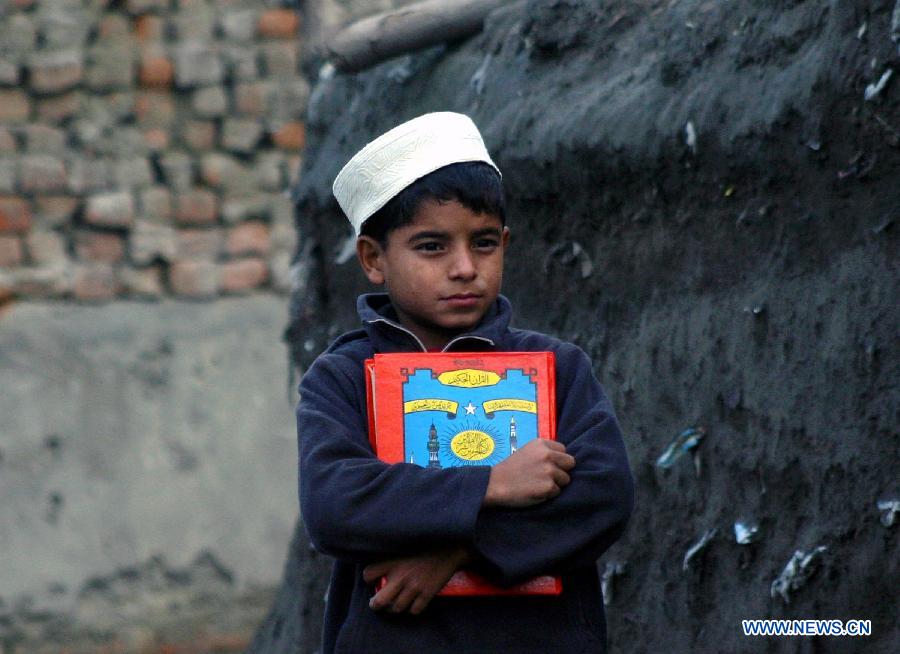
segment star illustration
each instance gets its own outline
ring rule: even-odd
[[[470,401],[468,405],[464,407],[466,411],[466,415],[475,415],[476,407],[477,406],[473,405],[471,401]]]

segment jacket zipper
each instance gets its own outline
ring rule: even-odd
[[[411,336],[419,346],[422,352],[427,352],[427,349],[421,341],[415,334],[398,324],[383,318],[367,321],[368,324],[383,323],[391,327],[399,330]],[[462,335],[454,338],[445,345],[441,352],[447,352],[450,346],[457,341],[465,339],[475,339],[484,341],[495,347],[494,341],[485,337],[470,335]]]

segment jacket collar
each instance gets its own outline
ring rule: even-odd
[[[426,351],[424,345],[411,331],[399,324],[398,318],[387,293],[369,293],[358,296],[357,309],[365,330],[372,342],[376,352]],[[469,332],[454,337],[445,347],[443,351],[480,351],[497,349],[502,336],[507,332],[512,313],[511,304],[505,296],[499,294],[496,302],[486,313],[476,327]]]

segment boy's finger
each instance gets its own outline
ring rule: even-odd
[[[388,580],[384,587],[380,590],[370,599],[369,604],[370,608],[376,611],[390,607],[394,602],[396,597],[400,590],[399,585]]]
[[[538,439],[537,443],[538,442],[544,444],[547,449],[553,450],[557,452],[565,452],[566,448],[563,444],[557,441],[546,439]]]
[[[418,615],[422,613],[427,607],[431,600],[432,596],[428,595],[420,594],[413,602],[408,612],[413,615]]]
[[[558,487],[563,487],[569,484],[571,480],[570,476],[564,470],[557,468],[553,474],[553,478]]]
[[[564,452],[554,452],[552,455],[552,460],[555,465],[562,469],[567,471],[573,469],[576,463],[574,457]]]
[[[390,611],[394,613],[401,613],[406,611],[414,602],[418,596],[418,591],[412,588],[407,587],[400,593],[397,596],[391,604]]]
[[[363,579],[368,584],[374,583],[388,572],[389,566],[385,563],[378,563],[374,564],[371,564],[365,567],[363,571]]]

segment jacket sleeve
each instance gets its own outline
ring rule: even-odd
[[[621,535],[633,509],[634,486],[620,429],[611,406],[593,373],[588,356],[574,345],[564,344],[557,352],[557,440],[563,443],[576,462],[569,483],[556,498],[525,509],[482,509],[475,527],[474,546],[488,575],[502,583],[514,583],[539,574],[564,572],[593,563]]]
[[[311,540],[317,550],[341,559],[359,561],[416,551],[436,542],[469,541],[489,480],[489,467],[475,467],[432,470],[408,463],[386,464],[375,457],[369,443],[365,405],[360,406],[358,385],[362,385],[362,366],[339,353],[319,356],[301,380],[297,416],[301,513]]]

